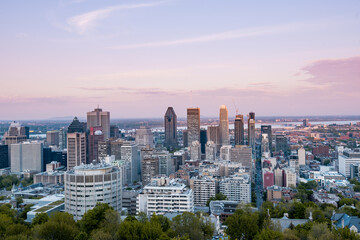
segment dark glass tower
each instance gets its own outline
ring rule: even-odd
[[[176,115],[174,110],[173,107],[168,107],[164,117],[165,139],[164,145],[169,148],[171,149],[175,149],[177,146],[177,115]]]
[[[207,130],[205,129],[200,129],[200,136],[201,152],[203,154],[205,154],[205,146],[207,142]]]
[[[236,115],[234,127],[235,135],[235,145],[245,145],[244,134],[244,120],[243,115]]]

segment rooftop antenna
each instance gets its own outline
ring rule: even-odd
[[[233,98],[232,101],[234,105],[236,111],[236,115],[238,115],[238,111],[239,112],[234,100]]]
[[[191,105],[192,108],[193,106],[193,98],[192,91],[190,91]]]

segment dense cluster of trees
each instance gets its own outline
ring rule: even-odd
[[[141,214],[137,217],[129,216],[122,222],[119,214],[106,204],[99,204],[93,209],[88,211],[80,221],[76,222],[73,220],[73,216],[67,213],[59,212],[53,214],[49,217],[46,213],[38,213],[31,224],[25,222],[26,215],[20,215],[8,205],[4,205],[0,206],[0,239],[12,240],[39,239],[65,240],[69,239],[82,240],[90,239],[97,240],[112,240],[149,239],[209,239],[213,236],[214,228],[209,219],[199,214],[188,213],[184,213],[175,217],[171,220],[163,216],[159,216],[153,215],[149,220],[145,214]]]
[[[231,216],[227,218],[226,223],[228,227],[226,231],[230,238],[231,239],[244,239],[267,240],[271,239],[278,240],[312,240],[314,239],[333,240],[337,239],[342,240],[348,239],[353,240],[360,240],[360,236],[346,228],[337,230],[332,227],[330,219],[332,214],[327,214],[334,209],[327,205],[318,206],[315,204],[310,202],[305,204],[299,202],[289,203],[284,203],[280,204],[275,207],[271,202],[265,202],[262,207],[262,210],[258,212],[254,212],[248,207],[244,206],[239,209]],[[295,226],[291,226],[283,232],[281,231],[281,227],[271,221],[270,218],[272,217],[276,218],[280,216],[285,212],[289,212],[289,218],[306,218],[310,209],[313,213],[314,220],[302,225]],[[268,214],[268,208],[269,209],[270,216]]]
[[[16,175],[1,175],[0,178],[0,189],[6,188],[7,191],[11,190],[11,189],[14,184],[17,185],[20,183],[24,186],[24,187],[29,185],[33,183],[33,178],[24,179],[20,180]]]

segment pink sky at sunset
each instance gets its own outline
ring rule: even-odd
[[[178,116],[185,117],[187,106],[199,106],[203,116],[217,116],[221,104],[227,105],[230,117],[235,115],[233,100],[242,114],[254,110],[258,116],[327,115],[360,115],[360,27],[360,3],[356,1],[302,1],[296,4],[285,1],[250,3],[231,1],[225,4],[217,1],[200,1],[108,1],[63,1],[32,4],[25,2],[20,6],[12,2],[0,2],[1,35],[0,40],[0,94],[1,120],[41,119],[66,116],[83,116],[98,104],[105,110],[110,111],[113,118],[162,117],[168,106],[173,106]]]

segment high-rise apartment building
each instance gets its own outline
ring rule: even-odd
[[[250,112],[249,114],[248,123],[248,145],[253,149],[251,150],[255,151],[255,114],[254,112]]]
[[[64,187],[65,199],[65,211],[73,215],[75,220],[80,220],[87,211],[95,207],[97,203],[105,203],[112,207],[116,211],[120,212],[122,209],[122,176],[120,168],[105,164],[98,164],[84,165],[74,167],[74,169],[66,172],[64,177],[65,181]]]
[[[225,105],[221,105],[220,110],[219,116],[219,120],[220,124],[219,123],[220,133],[221,145],[228,145],[230,144],[229,131],[229,124],[228,115],[228,111]]]
[[[261,135],[263,134],[267,134],[268,144],[269,149],[270,153],[271,155],[272,153],[272,147],[273,149],[272,142],[272,129],[271,125],[261,125]]]
[[[197,141],[200,142],[200,108],[188,108],[187,111],[187,123],[188,139],[188,143],[190,146],[193,141]]]
[[[226,177],[220,180],[219,185],[220,192],[227,196],[227,200],[234,201],[246,203],[250,203],[251,201],[251,183],[249,175],[241,175],[239,176],[235,175],[230,177]]]
[[[241,114],[237,115],[236,116],[234,125],[235,139],[235,145],[245,145],[244,134],[244,120],[243,115],[239,115]]]
[[[142,184],[145,185],[149,184],[150,183],[152,178],[156,177],[159,173],[159,156],[154,155],[150,154],[148,154],[144,156],[142,162]]]
[[[230,158],[231,162],[236,162],[241,163],[243,167],[251,168],[252,166],[252,150],[249,146],[243,145],[236,145],[236,147],[230,149]]]
[[[299,150],[298,148],[298,153],[299,165],[306,165],[306,152],[304,148],[302,146]]]
[[[97,108],[93,110],[95,111],[89,112],[87,114],[87,127],[88,131],[91,127],[97,127],[101,125],[105,140],[110,138],[110,112],[103,112],[102,109],[98,108]]]
[[[262,154],[266,153],[270,153],[269,142],[268,134],[267,133],[263,133],[262,135],[261,133],[261,152]]]
[[[21,142],[23,143],[11,144],[11,172],[21,172],[29,170],[30,171],[43,172],[43,144],[39,142]]]
[[[177,115],[176,115],[174,110],[173,107],[168,107],[164,117],[165,139],[164,146],[171,149],[175,149],[177,146]]]
[[[190,187],[193,191],[194,195],[194,206],[206,206],[206,204],[210,197],[215,197],[215,196],[217,192],[217,184],[216,180],[212,178],[202,177],[203,178],[197,177],[193,177],[195,178],[190,179]]]
[[[194,198],[193,191],[185,186],[185,184],[176,181],[175,179],[171,180],[169,178],[165,178],[160,178],[152,179],[151,183],[145,186],[142,192],[138,195],[137,204],[137,213],[143,212],[150,216],[155,213],[157,215],[163,215],[166,213],[177,213],[181,214],[185,212],[194,212]]]
[[[76,166],[83,164],[81,163],[86,164],[86,154],[87,150],[86,137],[86,133],[76,132],[74,133],[68,133],[67,136],[67,169],[70,170],[74,168]]]

